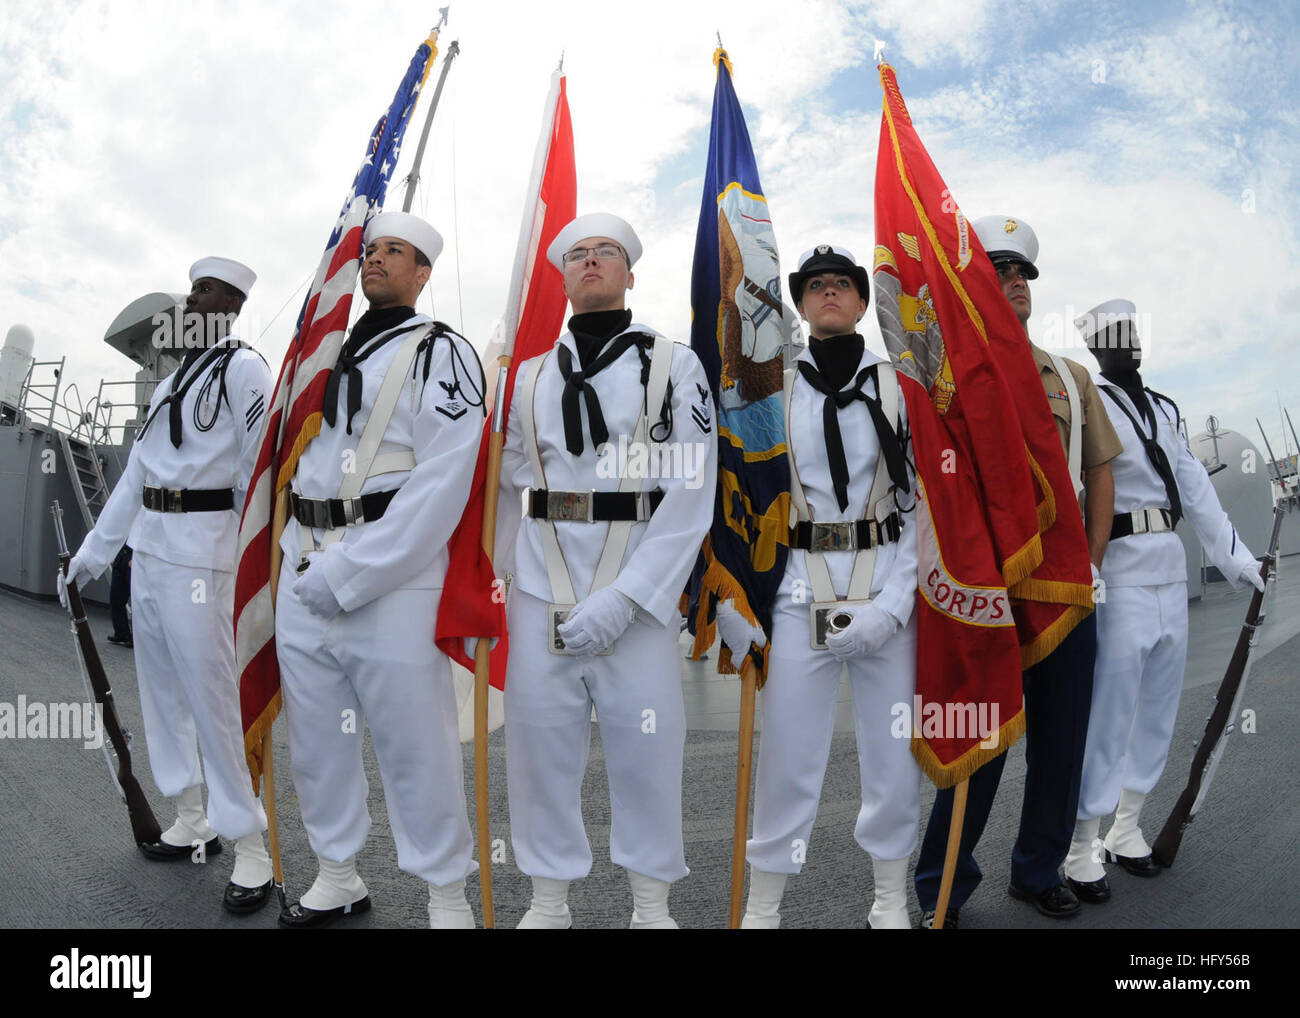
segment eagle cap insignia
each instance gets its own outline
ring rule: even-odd
[[[815,251],[816,255],[824,256],[832,253],[832,249],[831,245],[823,244],[816,246]]]
[[[1015,232],[1018,227],[1018,225],[1014,219],[1008,219],[1005,224],[1004,231],[1008,234]]]

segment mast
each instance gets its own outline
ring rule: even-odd
[[[433,120],[451,64],[459,52],[458,41],[453,40],[447,50],[433,97],[430,104],[410,173],[405,178],[406,191],[402,209],[405,213],[410,211],[419,181],[419,172]],[[449,7],[440,8],[441,20],[433,31],[438,32],[447,23]]]

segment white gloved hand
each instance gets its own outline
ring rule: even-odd
[[[573,609],[566,621],[556,628],[565,645],[566,653],[575,656],[586,656],[594,654],[613,644],[632,622],[635,614],[635,605],[631,600],[612,587],[607,587],[592,594]]]
[[[68,582],[75,583],[79,591],[94,579],[88,568],[79,557],[74,555],[70,561],[66,578],[61,569],[57,571],[56,586],[60,602],[65,610],[70,609],[67,594],[67,586]]]
[[[469,659],[476,660],[477,647],[480,637],[466,637],[463,641],[464,652]],[[499,637],[490,637],[489,652],[495,649],[499,641]]]
[[[894,617],[872,604],[864,604],[843,609],[854,617],[852,623],[841,632],[828,635],[826,641],[827,648],[836,659],[842,661],[852,657],[869,655],[878,649],[897,631],[898,623]]]
[[[1105,603],[1105,583],[1098,567],[1090,562],[1090,566],[1092,574],[1092,580],[1093,600],[1094,606],[1098,604]]]
[[[293,593],[311,613],[327,620],[332,619],[342,610],[341,606],[329,585],[322,568],[317,564],[312,564],[293,585]]]
[[[751,643],[760,649],[766,646],[767,639],[761,627],[749,623],[735,607],[731,600],[718,601],[715,612],[717,627],[723,641],[737,658],[748,653]]]
[[[1239,584],[1251,584],[1257,591],[1264,592],[1265,588],[1265,583],[1260,574],[1260,568],[1258,563],[1253,562],[1243,569],[1238,578]]]

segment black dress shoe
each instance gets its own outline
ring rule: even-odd
[[[195,850],[195,846],[190,845],[182,846],[176,846],[159,840],[151,843],[140,843],[139,848],[146,857],[154,861],[175,861],[190,858]],[[204,844],[205,857],[220,854],[222,848],[219,837],[215,836]]]
[[[957,909],[950,908],[946,910],[942,930],[955,930],[959,928],[959,913]],[[933,929],[933,925],[936,914],[936,910],[927,910],[923,914],[917,929]]]
[[[1065,883],[1080,901],[1091,904],[1101,904],[1111,899],[1111,891],[1107,878],[1104,874],[1101,878],[1093,881],[1078,881],[1068,876],[1064,877]]]
[[[351,904],[324,910],[318,910],[307,907],[299,902],[282,909],[279,919],[280,925],[290,928],[299,929],[318,928],[327,926],[349,914],[353,915],[368,912],[372,906],[368,895]]]
[[[110,635],[106,640],[111,644],[131,648],[133,647],[133,639],[129,637],[124,638],[114,635]]]
[[[231,882],[227,884],[223,897],[223,905],[226,910],[234,914],[247,914],[260,910],[265,904],[272,881],[268,880],[265,884],[255,888],[249,888]]]
[[[1050,918],[1068,918],[1077,914],[1080,908],[1079,900],[1072,891],[1063,884],[1056,885],[1038,894],[1033,894],[1010,884],[1007,892],[1013,897],[1019,900],[1032,902],[1040,913]]]
[[[1161,868],[1153,859],[1150,853],[1141,857],[1129,857],[1116,854],[1109,850],[1105,850],[1105,861],[1118,863],[1126,872],[1139,877],[1151,878],[1159,875]]]

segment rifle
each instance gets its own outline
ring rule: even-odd
[[[75,582],[66,581],[68,604],[83,682],[99,717],[101,729],[109,737],[102,747],[112,782],[128,808],[134,839],[139,846],[161,840],[161,828],[149,805],[141,786],[133,774],[129,747],[132,736],[122,726],[116,710],[111,689],[91,633],[82,598]],[[62,511],[58,500],[53,500],[51,508],[57,539],[60,570],[66,579],[70,558],[62,523]],[[113,762],[114,755],[118,761],[116,771]]]
[[[1252,653],[1258,641],[1258,629],[1264,617],[1261,611],[1270,576],[1275,570],[1280,531],[1285,512],[1283,505],[1275,505],[1272,532],[1267,552],[1261,564],[1261,576],[1265,582],[1265,591],[1254,591],[1241,632],[1216,696],[1215,704],[1193,758],[1189,779],[1154,844],[1151,853],[1153,861],[1167,869],[1172,866],[1186,829],[1201,809],[1231,733],[1234,729],[1251,663]]]

